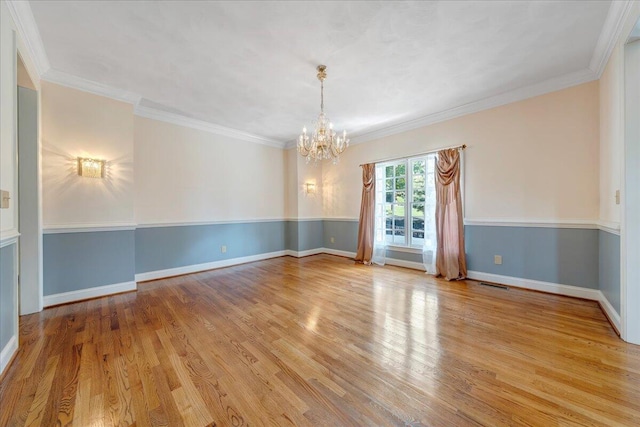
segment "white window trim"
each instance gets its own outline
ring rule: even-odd
[[[397,252],[413,253],[417,254],[422,253],[422,248],[419,248],[415,246],[400,246],[391,244],[387,244],[386,246],[387,250]]]
[[[395,167],[401,164],[405,164],[405,193],[406,191],[404,215],[405,244],[400,244],[396,242],[391,243],[386,241],[386,232],[385,221],[383,221],[382,235],[384,243],[388,250],[411,253],[422,253],[422,245],[412,245],[413,235],[413,222],[412,211],[414,202],[413,199],[413,162],[417,160],[423,160],[427,162],[429,157],[437,153],[428,153],[426,154],[414,156],[382,162],[376,163],[376,170],[384,170],[389,166]],[[380,191],[384,201],[382,204],[386,204],[386,187]],[[377,176],[375,180],[385,184],[387,177],[385,175],[379,178]],[[427,168],[425,163],[425,187],[427,180]],[[378,204],[376,199],[376,213]],[[377,196],[378,190],[376,190],[376,198]],[[426,199],[424,202],[426,209]]]

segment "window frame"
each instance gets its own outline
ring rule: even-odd
[[[426,208],[428,203],[427,199],[429,168],[429,161],[434,165],[431,174],[435,174],[435,167],[437,153],[428,153],[422,155],[382,162],[376,164],[376,170],[375,231],[376,241],[381,241],[391,250],[403,252],[421,252],[427,232],[426,227]],[[404,208],[404,243],[396,242],[396,216],[392,214],[395,210],[393,206],[398,205],[397,200],[397,191],[404,191],[405,195],[403,204]],[[414,163],[424,160],[424,185],[425,195],[424,200],[414,200],[414,177],[421,174],[414,174]],[[414,218],[423,218],[423,233],[422,242],[414,243]],[[404,178],[405,182],[404,190],[397,190],[396,185],[396,179],[403,177],[396,174],[396,167],[403,164],[405,168]],[[422,203],[424,207],[422,217],[413,215],[413,206]],[[391,210],[392,216],[387,216],[388,193],[392,194]],[[386,170],[390,166],[394,167],[392,177],[387,177]],[[386,185],[388,180],[393,180],[393,185],[390,190]],[[392,218],[391,228],[387,228],[388,217]],[[387,233],[391,229],[391,243],[387,239]],[[435,175],[434,176],[434,191],[435,189]],[[380,171],[382,176],[377,176]]]

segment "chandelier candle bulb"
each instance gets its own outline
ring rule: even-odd
[[[326,77],[326,66],[320,64],[317,68],[317,77],[321,84],[321,111],[314,125],[314,130],[309,138],[306,132],[306,125],[303,129],[303,133],[298,138],[297,150],[306,159],[307,164],[313,159],[316,163],[320,160],[327,159],[331,159],[335,165],[338,162],[340,154],[348,147],[349,143],[345,130],[342,137],[338,136],[333,129],[333,124],[324,112],[324,104],[323,83]]]

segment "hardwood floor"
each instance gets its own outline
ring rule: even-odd
[[[624,343],[616,335],[596,303],[515,289],[503,290],[481,286],[471,282],[444,282],[415,271],[392,267],[366,267],[340,257],[320,255],[299,259],[285,257],[202,273],[140,284],[137,292],[62,306],[21,318],[19,353],[0,384],[0,426],[45,425],[103,426],[122,425],[212,426],[275,425],[281,426],[412,425],[446,426],[453,425],[587,425],[640,425],[640,347]]]

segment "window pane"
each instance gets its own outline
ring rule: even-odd
[[[404,245],[406,244],[406,240],[404,230],[395,230],[395,232],[393,238],[393,243],[396,244],[400,245]]]
[[[392,203],[394,200],[394,192],[387,192],[386,195],[386,202],[388,203]]]
[[[425,172],[425,162],[423,161],[415,161],[413,164],[413,173],[416,174],[424,174]]]
[[[394,228],[396,232],[397,235],[400,230],[402,233],[402,235],[404,235],[405,221],[404,217],[396,217],[398,216],[394,217]]]
[[[394,170],[393,166],[387,166],[385,169],[385,176],[388,178],[393,177],[393,174]]]
[[[424,175],[413,176],[413,202],[423,202],[425,199],[425,188]]]
[[[395,173],[396,177],[406,175],[406,165],[404,164],[398,164],[395,169]]]
[[[413,183],[414,190],[423,190],[424,192],[425,186],[425,176],[423,175],[414,175],[412,179]]]
[[[397,191],[398,190],[404,190],[406,187],[406,182],[405,178],[396,178],[395,182]]]
[[[404,204],[406,200],[406,192],[404,191],[397,191],[395,194],[395,202],[398,203]]]
[[[402,204],[394,204],[393,213],[394,216],[397,217],[402,217],[404,220],[405,212],[405,206]]]
[[[393,190],[393,179],[387,179],[386,182],[385,187],[386,185],[386,190]]]
[[[417,203],[412,205],[412,216],[415,217],[422,217],[423,219],[425,212],[425,205],[421,203]]]
[[[423,234],[424,234],[424,228],[425,222],[423,218],[413,218],[412,221],[412,225],[414,232],[419,232]],[[416,237],[423,237],[423,235],[419,236]]]
[[[386,203],[385,206],[385,215],[388,217],[393,216],[393,205],[389,203]]]

